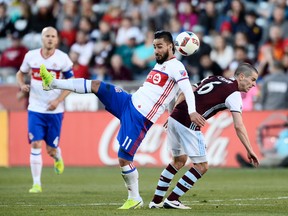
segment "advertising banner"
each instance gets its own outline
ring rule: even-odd
[[[96,112],[66,112],[64,115],[63,125],[60,139],[60,143],[64,160],[66,166],[109,166],[118,165],[117,153],[118,149],[118,144],[116,138],[119,127],[119,120],[106,111],[98,111]],[[205,138],[210,166],[225,167],[240,167],[235,156],[239,154],[246,158],[246,152],[235,132],[232,117],[229,111],[224,111],[209,119],[202,131]],[[273,129],[273,133],[267,132],[266,125],[283,125],[287,121],[288,111],[273,111],[262,112],[256,111],[254,112],[243,112],[243,120],[247,129],[251,143],[257,155],[261,158],[263,148],[274,142],[282,127],[277,127]],[[151,127],[135,156],[135,163],[139,166],[165,166],[170,161],[171,157],[166,147],[167,138],[163,125],[167,118],[167,112]],[[28,143],[27,126],[27,112],[11,112],[9,120],[9,166],[25,166],[29,165],[29,161],[30,147]],[[53,160],[47,156],[45,145],[43,145],[42,153],[44,165],[53,165]]]

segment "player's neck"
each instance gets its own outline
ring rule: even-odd
[[[53,55],[55,51],[55,49],[49,49],[41,48],[41,54],[44,59],[46,59]]]

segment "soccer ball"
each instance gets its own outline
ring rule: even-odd
[[[200,46],[200,42],[198,36],[192,32],[184,31],[177,35],[176,39],[175,40],[175,47],[178,52],[182,55],[184,56],[188,56],[193,54],[198,51],[198,50]]]

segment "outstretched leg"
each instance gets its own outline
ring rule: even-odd
[[[42,64],[40,67],[40,75],[42,79],[42,83],[43,89],[49,91],[47,90],[58,89],[67,90],[82,94],[87,93],[98,93],[98,91],[101,81],[97,80],[88,80],[81,78],[62,80],[64,79],[55,79],[51,73],[46,69],[45,65]]]

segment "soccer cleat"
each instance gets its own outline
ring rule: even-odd
[[[158,204],[154,203],[156,202],[151,201],[149,204],[149,208],[151,209],[156,208],[163,208],[163,202],[162,202]]]
[[[184,205],[178,200],[170,201],[166,198],[164,201],[163,207],[167,209],[192,209],[189,207]]]
[[[54,164],[54,170],[57,175],[58,173],[58,175],[63,173],[64,171],[64,164],[63,159],[61,159],[57,161],[55,159]]]
[[[42,79],[42,84],[43,90],[47,90],[46,91],[54,89],[51,86],[52,83],[54,79],[53,75],[49,72],[48,71],[43,63],[42,65],[41,63],[40,70],[40,75]]]
[[[34,184],[30,190],[29,189],[29,193],[41,193],[42,191],[42,187],[38,184]]]
[[[131,197],[130,199],[126,200],[126,202],[120,207],[117,209],[135,209],[143,207],[143,200],[141,199],[140,201],[132,199]]]

